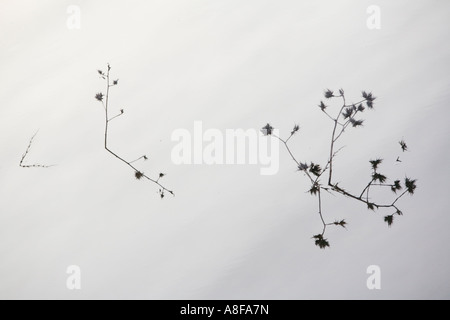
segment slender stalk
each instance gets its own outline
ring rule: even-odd
[[[322,201],[320,188],[319,187],[318,195],[319,211],[319,215],[321,220],[323,224],[323,227],[322,236],[324,236],[328,224],[325,221],[323,217],[322,210]]]
[[[153,179],[136,168],[132,163],[144,157],[144,156],[136,160],[130,162],[126,160],[110,149],[108,145],[108,141],[109,123],[117,117],[122,115],[123,113],[109,119],[109,104],[110,88],[115,85],[110,85],[110,72],[111,68],[108,63],[108,70],[105,77],[106,83],[107,83],[104,107],[105,111],[105,120],[104,143],[104,147],[106,151],[132,169],[134,172],[140,174],[138,176],[146,179],[160,187],[160,193],[162,198],[165,192],[175,195],[173,191],[167,188],[159,182],[160,178],[156,179]]]
[[[346,100],[344,95],[342,93],[341,97],[343,98],[343,105],[340,110],[338,115],[334,121],[335,123],[333,129],[331,140],[330,148],[329,165],[329,175],[328,184],[331,185],[333,170],[333,161],[334,145],[336,141],[335,138],[336,131],[338,124],[338,120],[339,118],[346,106]]]
[[[283,140],[283,139],[275,135],[272,136],[276,138],[285,146],[285,147],[289,154],[293,160],[297,165],[298,168],[300,165],[300,163],[296,158],[292,152],[288,144],[289,139],[294,135],[291,134],[289,138],[287,140]],[[309,179],[313,182],[314,182],[314,180],[311,176],[309,172],[305,170],[305,172]]]
[[[28,145],[26,150],[24,154],[23,154],[19,163],[19,166],[23,168],[49,168],[54,166],[56,165],[43,165],[37,164],[29,165],[25,165],[24,162],[26,158],[30,152],[33,142],[34,138],[35,138],[39,131],[39,129],[31,138]]]
[[[345,228],[346,223],[345,220],[328,223],[325,220],[322,205],[322,190],[326,191],[331,194],[336,193],[365,204],[369,209],[392,208],[396,210],[392,217],[396,214],[401,215],[402,213],[397,206],[397,202],[409,192],[412,194],[416,185],[408,186],[406,181],[407,188],[404,192],[397,196],[392,203],[386,204],[380,204],[375,202],[371,202],[369,195],[371,187],[390,187],[395,193],[398,189],[397,184],[374,183],[379,179],[373,176],[377,173],[375,169],[371,180],[358,196],[346,190],[333,181],[334,158],[342,148],[336,151],[336,143],[341,137],[350,124],[356,125],[361,125],[362,122],[355,124],[357,120],[354,118],[364,109],[354,108],[351,113],[346,111],[347,120],[343,123],[339,122],[340,117],[343,115],[346,108],[351,108],[365,102],[372,102],[376,99],[372,95],[363,93],[364,99],[352,105],[347,105],[345,96],[343,90],[340,90],[340,96],[334,96],[331,91],[331,96],[326,91],[326,98],[342,98],[343,103],[336,118],[333,118],[323,107],[322,110],[326,116],[331,119],[334,123],[330,141],[329,152],[329,157],[325,167],[318,172],[317,167],[310,166],[308,171],[308,166],[303,164],[297,160],[290,148],[288,143],[294,134],[293,132],[286,140],[284,140],[274,135],[274,137],[280,140],[293,160],[301,170],[305,172],[312,184],[310,193],[318,196],[318,206],[319,214],[323,227],[322,234],[314,236],[317,245],[323,248],[328,247],[328,242],[323,238],[327,228],[327,226],[338,225]],[[328,171],[329,175],[326,187],[320,183],[320,178]],[[385,219],[391,226],[393,220]],[[311,176],[310,172],[315,174],[316,178]],[[408,183],[415,183],[414,179]],[[342,126],[339,131],[338,126]]]

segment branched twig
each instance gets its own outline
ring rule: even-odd
[[[130,162],[130,163],[134,163],[142,159],[146,160],[144,161],[148,160],[148,157],[145,155],[142,156],[135,160],[131,161]]]
[[[31,137],[28,146],[20,161],[19,166],[23,168],[49,168],[54,166],[56,165],[39,165],[41,164],[25,165],[24,163],[25,159],[28,155],[30,151],[33,141],[37,134],[38,134],[39,130]]]
[[[137,159],[132,161],[128,161],[123,158],[109,148],[108,143],[109,124],[113,120],[123,115],[124,113],[124,109],[121,109],[119,114],[109,118],[109,106],[110,88],[118,85],[118,80],[110,81],[110,75],[111,67],[108,63],[106,73],[98,69],[98,73],[102,79],[106,81],[106,94],[101,93],[97,93],[95,96],[96,100],[101,101],[105,111],[105,120],[104,143],[104,149],[113,156],[128,166],[133,170],[135,178],[138,180],[144,178],[151,182],[155,184],[160,188],[158,192],[163,199],[165,196],[166,191],[174,196],[174,191],[168,189],[160,183],[160,179],[166,175],[161,173],[160,172],[158,178],[154,179],[145,174],[136,168],[133,164],[134,163],[141,159],[148,160],[147,156],[142,156]]]
[[[364,121],[356,119],[357,115],[364,112],[366,108],[373,109],[375,98],[372,93],[362,92],[363,99],[356,103],[352,104],[347,104],[344,90],[340,89],[338,95],[329,89],[325,91],[325,99],[341,98],[343,103],[336,117],[332,117],[327,110],[328,106],[321,100],[319,106],[322,111],[333,123],[333,128],[330,141],[329,153],[329,157],[326,164],[323,169],[319,165],[312,162],[309,164],[298,161],[292,152],[288,143],[295,133],[299,131],[299,125],[295,126],[289,137],[285,140],[272,134],[274,128],[268,123],[262,130],[265,135],[270,135],[282,142],[291,157],[298,167],[299,171],[303,171],[310,181],[312,186],[308,192],[312,195],[316,195],[318,199],[318,211],[320,219],[323,225],[322,233],[313,236],[316,245],[323,249],[330,246],[328,240],[324,237],[328,226],[338,226],[346,228],[347,222],[344,220],[337,221],[330,223],[325,220],[322,208],[322,190],[332,194],[333,192],[355,200],[365,204],[370,210],[374,210],[382,208],[395,210],[394,213],[384,217],[384,221],[390,226],[393,224],[394,216],[403,214],[401,210],[397,207],[397,202],[408,193],[412,195],[416,188],[416,180],[405,178],[403,187],[400,180],[395,180],[393,184],[386,183],[387,177],[378,172],[378,168],[383,161],[382,159],[372,160],[370,162],[372,169],[372,175],[371,179],[366,186],[358,196],[345,190],[333,181],[333,168],[334,160],[339,152],[343,147],[335,151],[336,144],[349,126],[356,127],[362,126]],[[391,203],[385,204],[371,201],[369,194],[372,187],[388,187],[396,194],[405,187],[406,190],[396,197]],[[321,185],[320,178],[328,171],[328,181],[326,185]],[[406,144],[403,140],[399,143],[403,151],[407,150]],[[339,120],[342,117],[344,118],[344,123]]]

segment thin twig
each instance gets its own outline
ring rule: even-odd
[[[289,147],[288,143],[296,131],[294,130],[286,140],[274,135],[273,136],[281,141],[289,154],[300,170],[305,172],[312,184],[312,188],[308,192],[318,196],[318,206],[319,214],[323,227],[322,233],[313,237],[316,241],[316,245],[322,248],[328,247],[329,243],[324,237],[327,227],[333,225],[341,226],[345,228],[346,223],[345,220],[328,223],[325,220],[322,208],[322,189],[328,193],[334,195],[333,192],[358,201],[365,204],[369,209],[392,208],[397,211],[391,215],[384,218],[390,227],[394,214],[403,215],[396,203],[409,192],[413,195],[416,180],[410,180],[406,177],[405,184],[408,189],[396,197],[392,203],[388,204],[380,204],[375,202],[371,202],[369,195],[371,187],[390,187],[395,193],[402,188],[397,181],[393,184],[389,184],[383,183],[387,178],[382,175],[378,174],[375,165],[371,180],[362,191],[359,196],[347,191],[333,182],[333,168],[334,160],[339,152],[343,147],[335,151],[336,144],[351,123],[354,127],[362,125],[362,121],[355,119],[359,112],[363,112],[364,108],[357,107],[355,106],[367,102],[369,108],[373,108],[373,102],[376,98],[369,94],[363,92],[364,99],[352,105],[347,105],[344,92],[341,88],[340,95],[334,95],[332,91],[327,90],[325,94],[325,98],[342,98],[343,103],[336,118],[333,118],[323,107],[323,102],[320,106],[325,115],[334,122],[333,130],[331,135],[328,161],[323,169],[313,163],[309,166],[298,161]],[[327,186],[323,186],[320,182],[320,178],[328,171],[329,174]],[[344,123],[338,122],[341,116],[347,119]],[[310,172],[316,176],[314,179],[311,175]],[[337,131],[339,125],[343,128]],[[346,108],[352,108],[352,110],[346,110]],[[380,183],[375,183],[378,179]]]
[[[108,63],[107,70],[108,70],[106,74],[103,78],[105,79],[107,84],[106,88],[106,92],[104,105],[105,113],[105,120],[104,143],[104,149],[109,153],[122,162],[131,168],[135,173],[136,178],[139,179],[144,178],[155,184],[160,187],[159,193],[163,199],[164,193],[167,192],[174,195],[173,191],[167,188],[159,182],[161,177],[154,179],[145,174],[131,164],[147,156],[143,156],[135,160],[130,162],[126,160],[113,151],[109,148],[108,143],[109,124],[111,121],[124,114],[123,110],[121,110],[121,113],[109,119],[109,104],[110,88],[117,85],[115,84],[110,84],[110,72],[111,68]]]
[[[319,211],[319,215],[321,220],[323,224],[323,228],[322,235],[323,237],[326,231],[327,225],[323,217],[322,211],[322,207],[321,192],[319,188],[318,195]]]
[[[346,106],[346,101],[345,97],[342,93],[341,96],[343,99],[343,105],[339,112],[339,113],[335,120],[335,126],[334,124],[332,135],[330,148],[329,167],[329,175],[328,184],[330,185],[332,180],[333,168],[333,163],[334,145],[335,141],[336,143],[335,136],[339,118]]]
[[[31,137],[28,146],[20,161],[19,166],[23,168],[49,168],[54,166],[56,165],[42,165],[38,164],[28,165],[23,164],[30,151],[33,141],[37,134],[38,134],[39,130]]]
[[[292,152],[288,144],[289,139],[294,135],[292,133],[289,138],[287,140],[283,140],[283,139],[275,135],[272,136],[278,139],[282,142],[288,152],[293,160],[297,165],[297,167],[299,167],[301,163],[298,161]],[[309,179],[313,182],[314,180],[311,176],[308,171],[305,171],[305,172]]]
[[[128,162],[130,163],[134,163],[142,159],[147,160],[148,160],[147,156],[145,155],[144,155],[140,157],[135,160]]]

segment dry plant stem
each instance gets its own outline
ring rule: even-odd
[[[331,188],[332,190],[350,198],[357,200],[363,203],[368,205],[372,205],[377,208],[394,208],[398,210],[398,209],[395,204],[409,191],[405,191],[399,196],[390,204],[381,204],[373,203],[367,200],[368,199],[363,199],[362,197],[358,197],[348,192],[341,188],[336,185],[332,185]]]
[[[53,165],[42,165],[38,164],[28,165],[24,165],[23,163],[28,155],[30,151],[33,141],[37,134],[38,134],[39,130],[32,136],[32,137],[29,142],[28,146],[20,161],[19,166],[23,168],[47,168],[55,166]]]
[[[111,68],[109,64],[106,75],[106,80],[107,84],[106,91],[104,106],[105,112],[105,121],[104,142],[104,146],[105,150],[128,166],[136,172],[139,172],[142,176],[144,178],[159,186],[161,189],[162,193],[167,192],[174,195],[173,191],[168,189],[163,185],[159,181],[159,179],[156,180],[151,178],[143,173],[131,164],[135,162],[141,158],[130,162],[118,155],[108,147],[108,141],[109,123],[116,118],[122,115],[122,113],[109,119],[109,96],[110,88],[115,85],[110,84],[110,72]]]
[[[345,94],[341,94],[340,96],[343,100],[343,105],[340,110],[338,116],[333,120],[335,123],[332,134],[332,137],[330,147],[329,170],[329,175],[328,184],[333,190],[346,196],[363,202],[368,205],[371,204],[378,208],[382,208],[391,207],[402,197],[407,193],[405,192],[400,196],[396,199],[392,205],[379,205],[374,203],[370,203],[368,195],[370,188],[373,184],[374,180],[371,180],[365,189],[364,189],[359,197],[353,195],[347,192],[332,182],[333,168],[333,162],[335,154],[333,154],[335,144],[342,135],[348,126],[354,118],[358,112],[357,110],[343,126],[341,131],[336,137],[336,131],[338,124],[338,119],[342,114],[344,109],[351,106],[346,104]],[[367,101],[367,99],[364,99],[353,105],[356,105]],[[367,190],[367,196],[366,200],[363,199],[363,195]]]
[[[319,213],[319,215],[323,225],[323,230],[321,235],[324,236],[326,229],[329,224],[326,223],[323,216],[322,211],[322,202],[321,195],[321,191],[319,188],[318,195]]]
[[[146,156],[142,156],[137,159],[129,162],[130,164],[131,162],[131,164],[136,162],[142,159],[146,159],[145,160],[148,158]]]
[[[341,96],[343,97],[344,103],[340,111],[338,116],[334,119],[334,126],[332,135],[330,151],[329,164],[329,177],[328,184],[331,185],[332,176],[333,170],[333,161],[334,143],[336,142],[335,138],[336,130],[338,125],[338,121],[339,117],[342,113],[345,107],[346,107],[345,98],[342,94]],[[345,126],[344,124],[342,132],[344,130]]]
[[[324,219],[322,212],[321,189],[325,189],[327,192],[328,190],[324,188],[319,188],[318,193],[318,200],[319,210],[318,212],[321,220],[323,224],[323,228],[322,237],[325,233],[326,229],[327,226],[332,224],[327,224]],[[281,141],[290,155],[293,160],[297,165],[298,167],[300,166],[300,162],[296,159],[290,148],[288,144],[289,140],[293,137],[294,134],[292,134],[285,140],[275,135],[272,136],[280,140]],[[319,178],[318,176],[316,180],[315,180],[308,171],[305,171],[305,173],[310,180],[313,185],[316,185]]]
[[[322,233],[314,237],[317,245],[323,248],[330,246],[327,240],[323,238],[328,226],[333,225],[340,226],[345,228],[346,223],[345,220],[328,223],[324,219],[322,203],[322,190],[326,191],[331,194],[334,192],[366,204],[369,209],[390,208],[395,209],[395,212],[384,219],[391,217],[389,224],[391,226],[393,215],[403,215],[396,204],[407,193],[413,193],[415,186],[411,186],[412,190],[407,188],[404,192],[397,196],[392,203],[386,204],[379,204],[371,201],[369,195],[371,187],[389,187],[396,193],[400,188],[397,187],[398,181],[393,184],[382,183],[388,178],[377,173],[377,166],[382,160],[375,165],[371,162],[373,166],[372,178],[362,191],[358,197],[333,182],[333,166],[335,157],[343,147],[335,152],[336,143],[351,123],[354,127],[362,125],[363,121],[354,119],[356,115],[365,110],[362,104],[366,102],[369,108],[373,108],[372,102],[376,99],[370,94],[363,93],[364,99],[354,104],[347,105],[345,96],[343,90],[340,90],[340,95],[333,95],[333,93],[325,98],[342,98],[343,103],[335,119],[325,109],[327,108],[322,101],[320,107],[327,117],[334,122],[330,143],[329,158],[323,169],[313,163],[309,166],[298,161],[289,147],[289,141],[298,130],[298,126],[286,140],[272,134],[272,136],[282,142],[287,151],[300,170],[304,172],[311,182],[312,186],[310,193],[318,196],[318,211],[323,227]],[[327,185],[323,186],[320,182],[320,178],[328,171],[329,172]],[[346,121],[343,122],[338,121],[342,115]],[[414,184],[415,180],[409,183]]]
[[[300,166],[300,162],[297,160],[289,147],[288,143],[291,138],[292,138],[293,134],[291,134],[288,139],[284,140],[281,138],[275,135],[271,135],[280,141],[284,146],[290,155],[293,160],[297,165],[298,166]],[[306,170],[306,174],[311,181],[312,182],[314,182],[314,180],[308,172]]]

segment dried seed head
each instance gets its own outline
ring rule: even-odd
[[[261,131],[265,136],[272,135],[273,130],[274,128],[268,123],[266,126],[261,129]]]
[[[389,216],[384,217],[384,220],[388,225],[390,228],[392,225],[394,220],[394,216],[393,215],[389,215]]]
[[[329,89],[327,89],[324,93],[324,95],[326,99],[330,99],[330,98],[334,97],[334,95],[333,91],[332,91]]]
[[[313,236],[313,239],[315,239],[315,244],[317,247],[318,245],[320,249],[327,249],[325,248],[330,247],[328,240],[323,238],[323,235],[320,234],[318,235]]]
[[[139,171],[136,171],[135,173],[135,177],[138,181],[139,180],[145,175],[141,172]]]
[[[103,97],[104,97],[103,93],[98,93],[95,95],[95,99],[101,102],[103,101]]]

